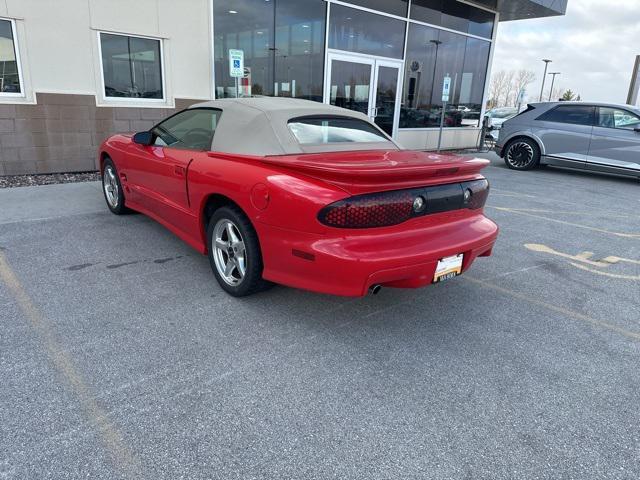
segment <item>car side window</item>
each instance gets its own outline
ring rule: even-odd
[[[155,137],[154,145],[182,149],[201,150],[210,150],[214,134],[220,119],[222,111],[217,109],[203,108],[197,108],[193,109],[188,109],[170,117],[153,128],[152,132]]]
[[[640,127],[640,117],[636,114],[626,110],[609,107],[599,107],[599,111],[598,126],[608,128],[627,129],[632,130]]]
[[[542,121],[580,125],[593,126],[594,112],[595,108],[593,106],[579,105],[566,105],[564,106],[559,106],[551,110],[546,112],[537,118],[537,120]]]

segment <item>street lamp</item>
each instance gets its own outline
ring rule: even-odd
[[[438,51],[439,47],[443,42],[439,40],[435,39],[433,39],[429,42],[436,46],[435,47],[435,53],[434,66],[432,82],[430,104],[433,105],[433,95],[435,88],[435,78],[437,66],[438,55]]]
[[[550,72],[549,75],[552,75],[552,81],[549,96],[549,101],[551,101],[553,90],[554,85],[556,76],[561,74],[561,72]]]
[[[541,61],[545,62],[545,67],[543,77],[542,86],[539,98],[540,103],[542,100],[542,99],[544,88],[547,73],[548,65],[548,64],[552,62],[553,61],[548,59],[544,59]]]
[[[443,42],[439,40],[433,39],[429,41],[435,45],[436,49],[435,54],[434,69],[432,82],[431,95],[431,106],[433,106],[433,96],[435,88],[435,78],[437,66],[438,52],[439,47]],[[442,107],[438,140],[437,152],[440,153],[441,149],[441,146],[444,124],[446,103],[443,99]]]

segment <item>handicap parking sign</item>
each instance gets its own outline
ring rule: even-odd
[[[244,75],[244,54],[243,50],[229,49],[229,68],[231,77],[242,78]]]

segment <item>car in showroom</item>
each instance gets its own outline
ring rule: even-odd
[[[498,234],[498,226],[484,215],[483,208],[489,192],[489,182],[479,173],[489,162],[485,160],[404,150],[364,114],[305,100],[263,97],[218,100],[197,104],[166,119],[148,131],[110,136],[100,147],[99,158],[104,194],[109,209],[117,215],[133,209],[155,219],[202,254],[208,255],[212,270],[221,287],[231,295],[242,296],[257,292],[274,283],[324,293],[347,296],[361,296],[385,286],[415,288],[449,279],[464,272],[478,256],[490,256]]]
[[[495,149],[509,168],[516,170],[529,170],[541,165],[552,165],[599,172],[640,177],[640,109],[634,106],[597,103],[573,102],[530,103],[525,111],[503,123]]]

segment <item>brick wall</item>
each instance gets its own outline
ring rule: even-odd
[[[37,97],[38,105],[0,105],[0,175],[89,171],[96,169],[95,161],[98,147],[105,138],[114,133],[147,130],[160,120],[179,110],[187,107],[198,101],[183,99],[176,99],[176,109],[124,107],[96,107],[95,96],[39,93]]]

